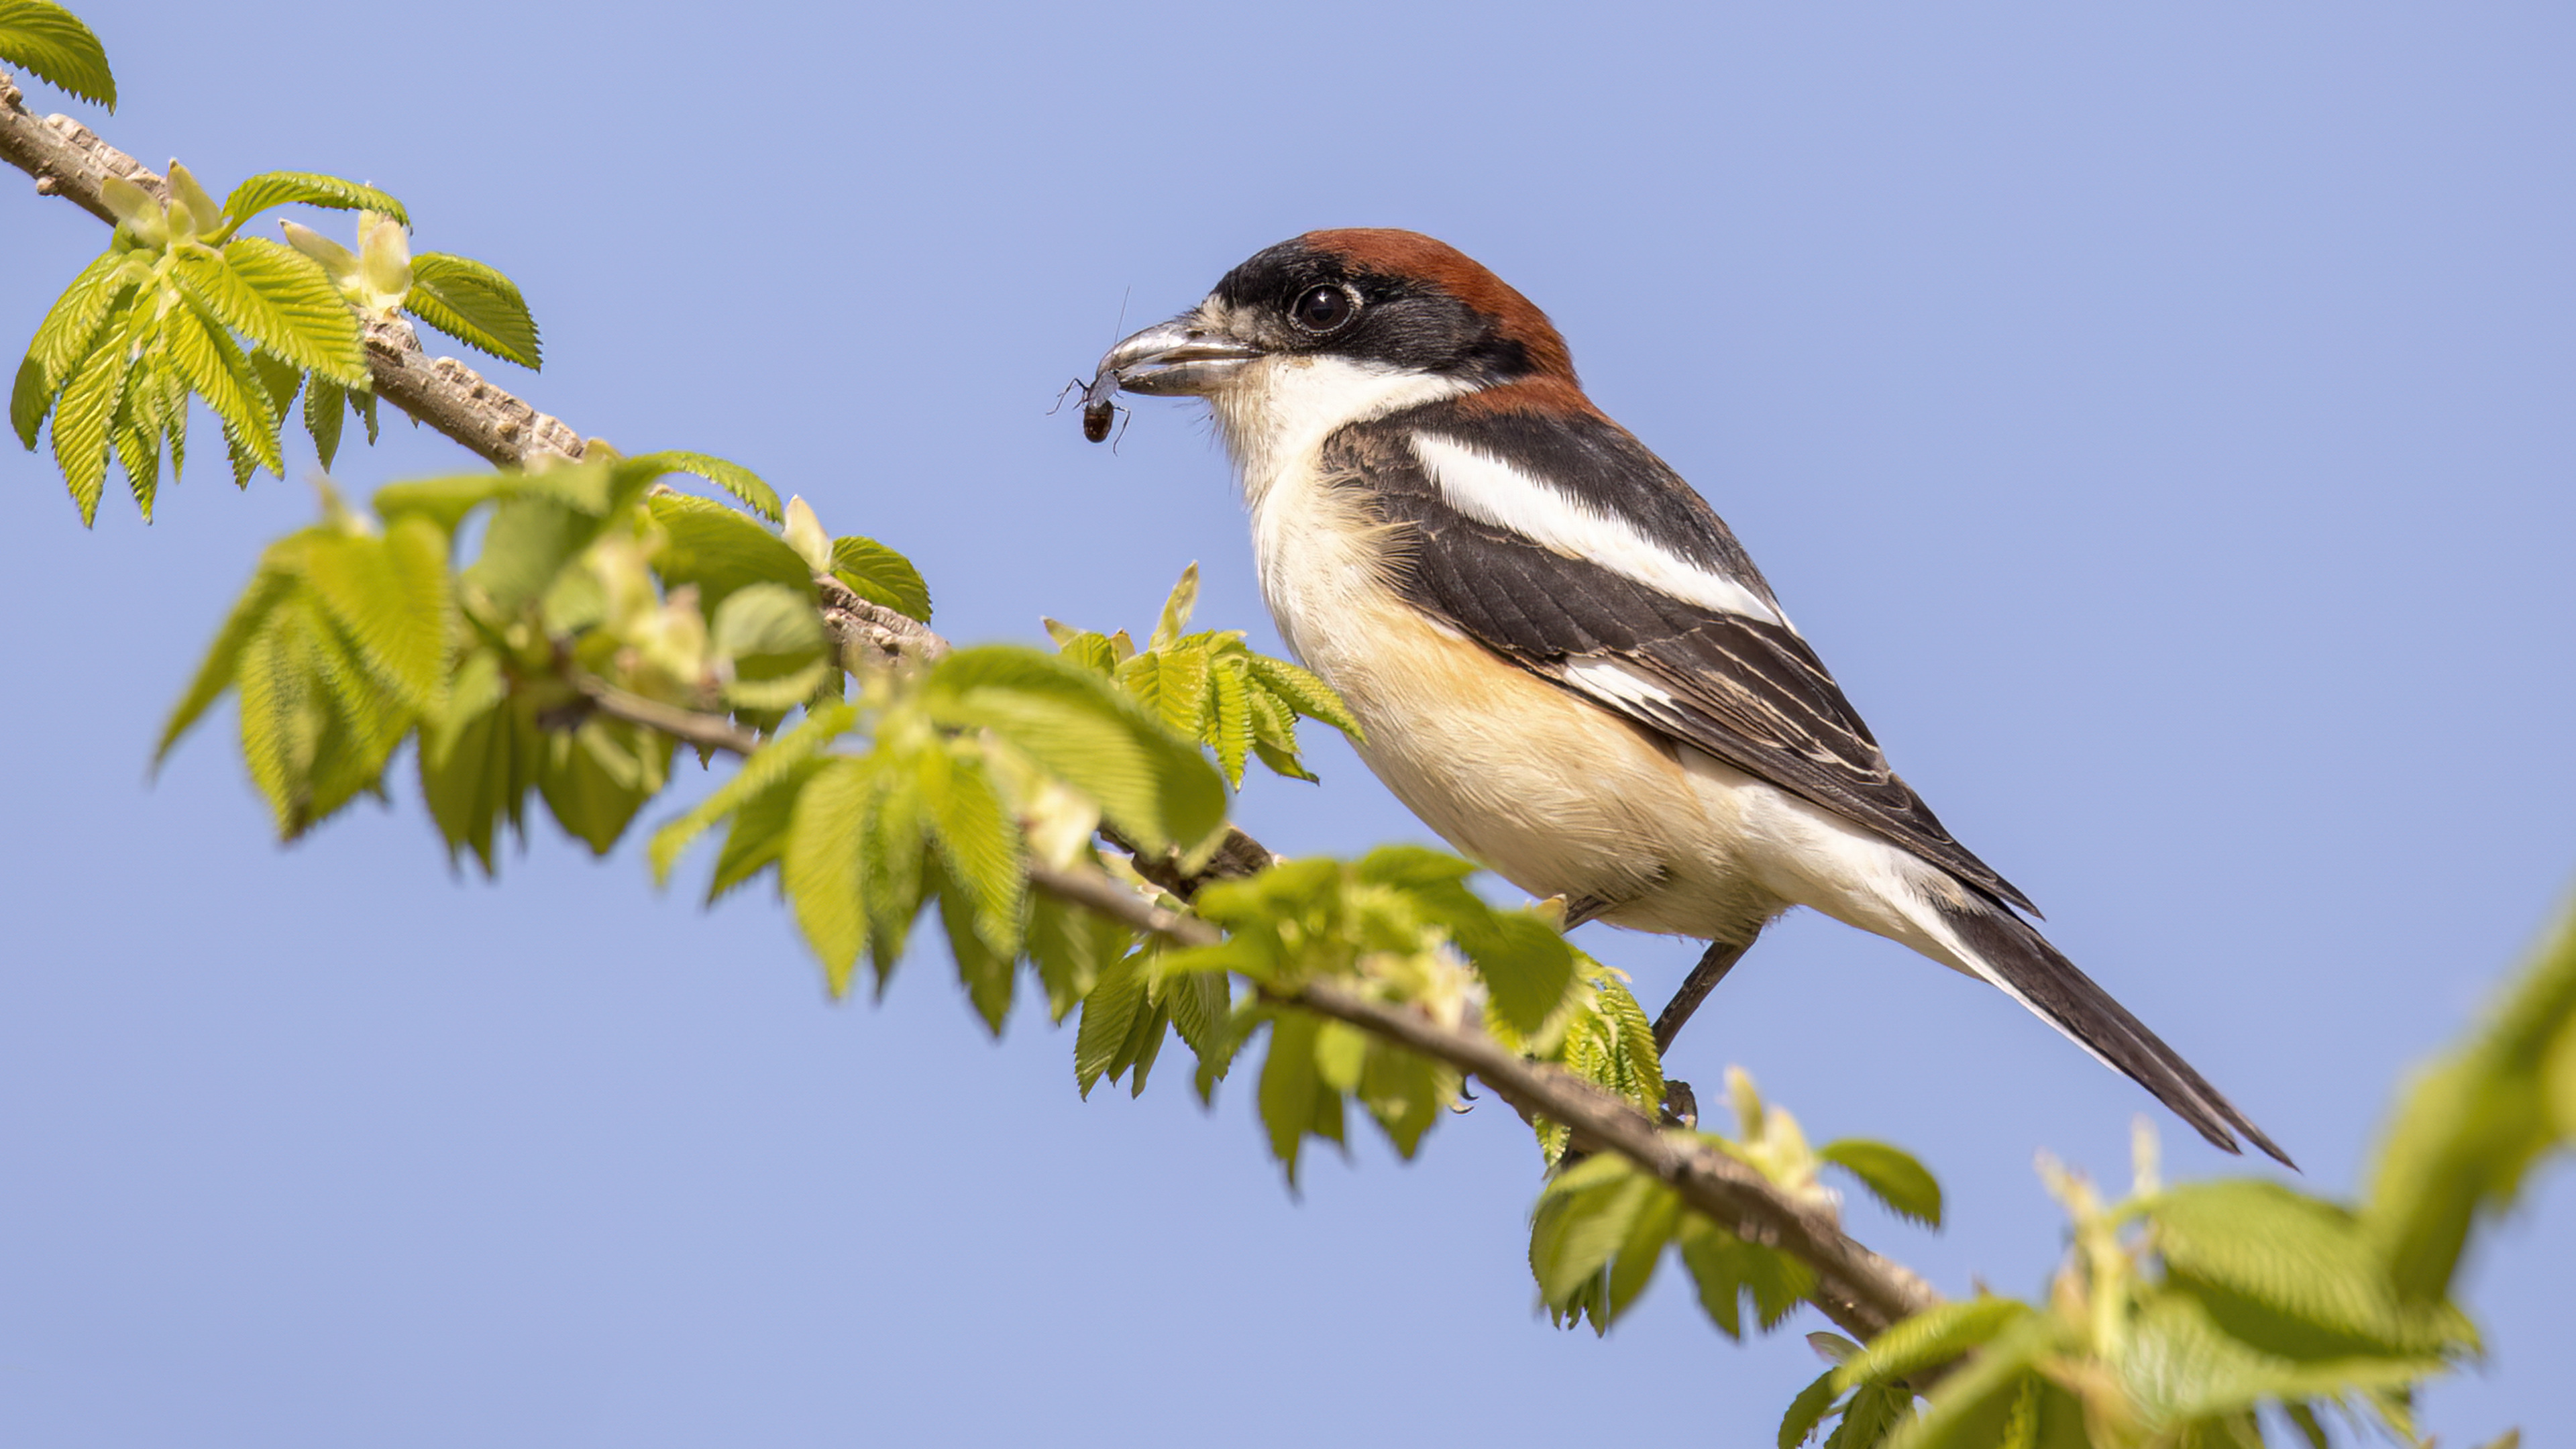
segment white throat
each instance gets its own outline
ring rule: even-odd
[[[1272,356],[1248,364],[1209,398],[1222,436],[1240,472],[1248,503],[1258,517],[1284,478],[1313,472],[1323,440],[1343,427],[1469,391],[1468,386],[1456,380],[1401,367],[1329,357]]]

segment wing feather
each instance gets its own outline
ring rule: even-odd
[[[1866,828],[1998,899],[2037,915],[2025,896],[1954,839],[1918,795],[1894,772],[1868,729],[1810,646],[1777,616],[1757,617],[1684,601],[1628,573],[1539,546],[1522,534],[1453,507],[1411,443],[1412,432],[1429,424],[1473,447],[1478,420],[1446,417],[1435,407],[1348,428],[1327,443],[1324,462],[1339,486],[1361,490],[1371,510],[1389,526],[1390,567],[1407,600],[1524,668]],[[1723,535],[1675,540],[1673,555],[1704,566],[1744,555],[1703,503],[1697,510],[1670,509],[1647,523]],[[1621,490],[1637,489],[1635,453],[1686,495],[1687,485],[1630,439],[1626,450],[1594,449],[1622,468]],[[1767,602],[1770,592],[1754,573],[1750,586]]]

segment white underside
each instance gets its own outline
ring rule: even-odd
[[[1381,546],[1347,497],[1327,487],[1317,465],[1321,441],[1340,426],[1451,393],[1439,380],[1325,362],[1261,361],[1212,402],[1243,473],[1262,588],[1288,648],[1344,695],[1367,734],[1359,753],[1398,797],[1450,844],[1532,894],[1603,902],[1602,920],[1643,930],[1736,941],[1797,904],[1900,942],[1951,967],[1979,975],[1930,902],[1961,895],[1947,875],[1861,828],[1697,751],[1660,740],[1601,706],[1509,664],[1406,604],[1380,575]]]

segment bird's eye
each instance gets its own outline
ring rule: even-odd
[[[1315,334],[1328,334],[1346,325],[1358,312],[1358,303],[1351,293],[1338,285],[1318,285],[1302,293],[1289,308],[1290,318],[1300,327]]]

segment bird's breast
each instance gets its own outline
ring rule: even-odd
[[[1366,733],[1359,754],[1392,792],[1445,840],[1530,893],[1617,903],[1605,918],[1641,928],[1701,935],[1739,935],[1782,907],[1777,898],[1731,864],[1741,830],[1736,793],[1713,786],[1704,760],[1686,768],[1679,752],[1646,731],[1511,663],[1407,602],[1392,584],[1391,532],[1366,510],[1363,489],[1311,466],[1278,470],[1249,493],[1260,582],[1278,627],[1292,652],[1342,694]]]

